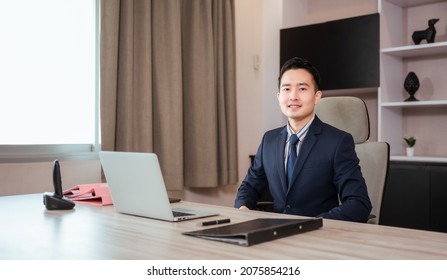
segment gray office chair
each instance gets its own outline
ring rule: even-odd
[[[356,148],[356,152],[360,162],[362,173],[366,183],[373,208],[368,223],[379,224],[381,207],[384,188],[388,174],[389,162],[389,144],[385,142],[380,142],[368,141],[370,133],[370,127],[368,111],[364,101],[357,97],[340,96],[336,97],[328,97],[322,98],[316,107],[315,111],[318,117],[324,122],[348,132],[353,136]]]

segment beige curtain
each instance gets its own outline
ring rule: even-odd
[[[101,114],[102,150],[154,152],[158,155],[168,190],[181,190],[183,186],[198,187],[211,187],[237,183],[237,153],[234,32],[234,0],[108,0],[101,3]]]

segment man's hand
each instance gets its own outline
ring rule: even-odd
[[[241,210],[251,210],[249,208],[244,205],[243,205],[238,208]]]

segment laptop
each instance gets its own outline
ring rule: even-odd
[[[174,222],[218,215],[217,213],[201,212],[192,209],[178,208],[172,208],[169,199],[163,178],[157,155],[153,153],[143,153],[100,151],[99,156],[109,188],[113,203],[116,211],[121,213]]]

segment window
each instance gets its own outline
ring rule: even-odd
[[[99,29],[99,0],[18,0],[18,1],[0,1],[0,32],[2,39],[0,46],[0,125],[1,129],[0,144],[0,155],[8,155],[39,154],[39,148],[44,153],[77,152],[83,151],[88,152],[99,143],[98,99],[99,71],[98,47]]]

